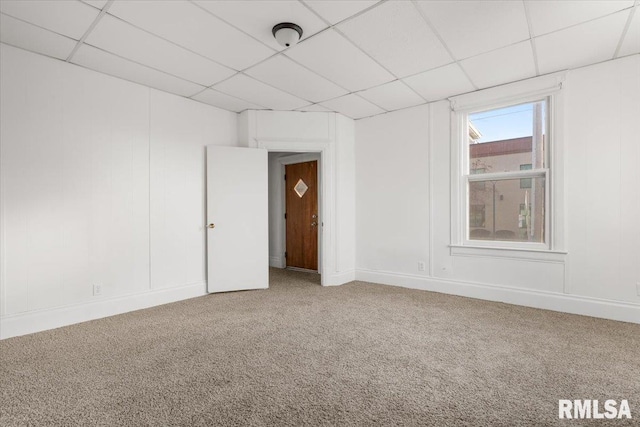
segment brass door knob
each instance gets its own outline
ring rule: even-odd
[[[311,223],[312,228],[313,227],[317,226],[317,221],[316,223],[315,221]]]
[[[208,228],[212,229],[215,228],[215,224],[212,223],[208,225]]]

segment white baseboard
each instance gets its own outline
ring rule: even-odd
[[[269,260],[269,266],[271,267],[280,268],[284,268],[283,261],[281,257],[276,257],[270,257]]]
[[[335,286],[358,280],[375,283],[436,292],[524,306],[640,324],[640,304],[636,304],[549,292],[465,282],[411,275],[359,269],[333,274],[324,286]],[[206,283],[202,282],[174,288],[164,289],[117,297],[76,305],[6,316],[0,319],[0,339],[8,338],[51,329],[191,298],[206,295]]]
[[[99,300],[81,304],[12,315],[0,318],[0,339],[8,338],[51,329],[137,310],[200,296],[206,295],[206,281],[172,288],[149,291]]]
[[[327,281],[323,281],[323,286],[336,286],[348,283],[356,280],[356,270],[349,270],[349,271],[331,274]]]
[[[357,280],[375,283],[436,292],[524,306],[555,311],[634,323],[640,323],[640,304],[630,303],[543,291],[490,285],[405,274],[360,269],[355,271]]]

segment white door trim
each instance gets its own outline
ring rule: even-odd
[[[256,139],[257,148],[262,148],[272,152],[319,153],[320,157],[321,190],[320,195],[321,204],[319,208],[322,221],[318,238],[322,248],[319,254],[319,271],[321,275],[321,285],[327,286],[332,284],[331,272],[334,271],[334,261],[337,255],[335,228],[335,191],[334,187],[335,165],[335,150],[331,142],[308,142],[267,140]]]

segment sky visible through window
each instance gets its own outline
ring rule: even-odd
[[[532,136],[533,120],[533,103],[519,105],[472,114],[469,115],[469,120],[481,134],[480,138],[477,142],[481,143],[528,136]]]

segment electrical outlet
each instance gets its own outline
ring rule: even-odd
[[[94,296],[98,296],[102,294],[102,285],[98,284],[94,284],[93,289],[93,294]]]
[[[421,272],[425,271],[425,262],[419,261],[418,264],[418,271],[422,271]]]

